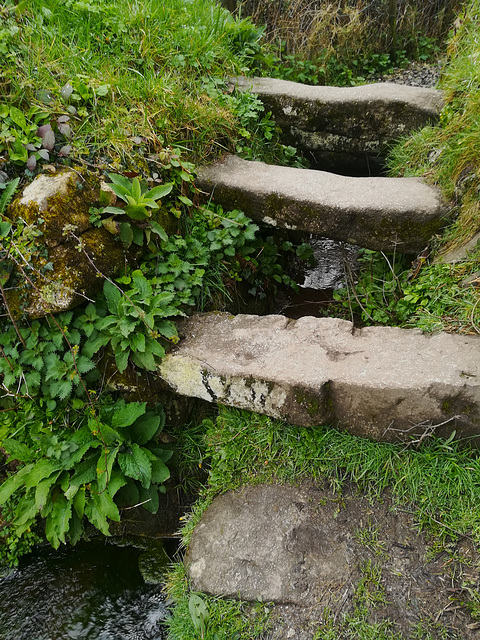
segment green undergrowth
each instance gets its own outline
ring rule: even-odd
[[[282,163],[289,162],[295,152],[279,143],[277,129],[255,97],[249,94],[232,94],[227,79],[246,72],[258,48],[263,31],[248,19],[238,20],[212,0],[176,0],[133,2],[127,0],[87,2],[82,0],[15,2],[7,0],[0,9],[0,156],[16,166],[35,172],[45,162],[69,163],[70,158],[113,168],[126,165],[145,172],[159,163],[158,154],[170,145],[182,146],[189,160],[202,161],[226,151],[244,152],[247,157],[266,156]]]
[[[343,487],[354,485],[373,500],[379,498],[386,490],[396,503],[411,511],[419,529],[441,541],[465,535],[470,536],[476,544],[480,543],[479,495],[480,477],[480,458],[477,450],[469,447],[468,442],[459,443],[452,438],[446,441],[432,438],[421,444],[386,444],[355,437],[347,432],[324,426],[306,428],[289,425],[262,415],[221,407],[218,419],[203,421],[203,431],[198,427],[196,442],[190,434],[188,446],[193,456],[200,454],[203,461],[209,459],[209,482],[182,533],[186,544],[198,520],[215,495],[248,484],[275,482],[295,484],[307,479],[319,483],[325,483],[341,496]]]
[[[467,535],[476,545],[480,544],[479,490],[480,486],[480,458],[477,450],[469,447],[468,442],[430,438],[421,443],[390,444],[374,442],[325,426],[306,428],[289,425],[262,415],[221,407],[218,416],[179,434],[179,443],[184,456],[185,472],[192,474],[197,465],[209,468],[209,479],[182,530],[182,542],[187,546],[195,527],[206,509],[217,495],[248,485],[273,482],[297,485],[306,482],[328,487],[341,499],[343,492],[354,488],[374,502],[387,495],[396,507],[411,513],[417,529],[427,536],[432,555],[450,551],[452,541]],[[195,629],[189,604],[192,593],[203,601],[206,612],[215,612],[205,626],[206,638],[229,638],[231,616],[242,621],[246,611],[253,616],[250,637],[241,634],[237,637],[262,638],[261,629],[257,636],[258,611],[262,612],[260,603],[246,609],[244,603],[213,598],[190,591],[183,564],[174,564],[168,579],[170,596],[175,604],[169,626],[171,640],[182,640],[191,637],[203,637]],[[377,622],[369,621],[370,608],[382,599],[381,580],[375,573],[377,567],[371,565],[364,567],[364,579],[360,581],[355,598],[355,609],[334,622],[327,614],[324,623],[311,633],[314,640],[333,640],[337,638],[351,638],[400,640],[404,637],[389,620]],[[438,631],[418,624],[412,631],[412,638],[438,637]],[[263,613],[270,614],[268,604]],[[218,611],[226,612],[219,618]]]
[[[253,604],[214,597],[190,591],[183,564],[177,563],[171,569],[167,578],[166,588],[168,595],[175,603],[174,613],[166,622],[171,640],[191,640],[195,638],[202,638],[206,640],[261,640],[269,630],[269,620],[272,608],[266,603],[258,602]]]

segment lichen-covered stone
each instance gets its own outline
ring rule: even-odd
[[[197,184],[201,189],[212,193],[212,199],[226,208],[238,208],[257,221],[276,227],[302,231],[372,249],[416,254],[426,246],[432,237],[446,222],[445,218],[448,208],[439,191],[419,178],[355,178],[319,171],[278,166],[243,160],[235,156],[226,156],[222,161],[199,170]]]
[[[112,277],[124,263],[124,246],[103,228],[94,228],[89,221],[89,208],[99,200],[100,190],[98,177],[92,173],[67,170],[53,176],[40,175],[9,208],[9,215],[14,221],[22,220],[40,234],[34,239],[38,249],[29,256],[30,267],[23,273],[17,269],[9,283],[15,284],[6,291],[6,301],[12,314],[19,317],[23,312],[30,317],[35,318],[69,309],[90,298],[101,288],[105,277]]]
[[[442,92],[434,89],[385,83],[380,83],[351,87],[310,86],[288,81],[269,78],[236,78],[235,85],[240,91],[251,91],[258,96],[284,133],[286,142],[314,155],[318,160],[322,157],[334,158],[334,154],[367,155],[374,158],[385,153],[389,145],[401,136],[437,120],[444,103]]]
[[[357,435],[385,441],[405,440],[431,433],[444,437],[456,432],[457,436],[480,436],[480,341],[479,337],[447,334],[425,335],[420,331],[388,327],[369,327],[357,331],[349,321],[332,318],[305,317],[295,321],[279,316],[232,315],[215,313],[196,315],[184,321],[181,330],[183,339],[160,363],[159,372],[163,380],[180,394],[266,414],[302,426],[334,423]]]

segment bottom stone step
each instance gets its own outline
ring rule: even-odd
[[[296,321],[280,316],[231,315],[224,313],[197,314],[184,321],[181,331],[183,338],[172,352],[165,357],[159,367],[160,376],[174,390],[180,394],[266,414],[298,425],[335,424],[355,434],[385,441],[407,440],[429,432],[446,437],[456,430],[457,437],[480,436],[480,341],[477,337],[441,333],[429,336],[420,331],[388,327],[353,328],[352,323],[340,319],[304,317]]]

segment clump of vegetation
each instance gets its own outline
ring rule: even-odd
[[[311,0],[292,0],[288,2],[260,2],[254,0],[237,3],[237,11],[243,15],[251,15],[255,23],[266,24],[266,38],[271,44],[270,54],[258,58],[258,67],[267,75],[314,84],[327,84],[346,85],[360,83],[376,75],[385,75],[413,60],[421,62],[436,60],[440,53],[442,43],[458,6],[457,2],[446,0],[433,4],[427,1],[395,0],[388,2],[371,2],[338,0],[334,2],[318,3]]]

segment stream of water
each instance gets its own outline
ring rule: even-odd
[[[31,556],[22,559],[18,568],[0,581],[0,640],[165,640],[167,635],[163,623],[168,613],[161,585],[145,583],[138,567],[138,561],[143,550],[127,546],[120,547],[99,540],[55,551],[49,548],[41,549]]]

